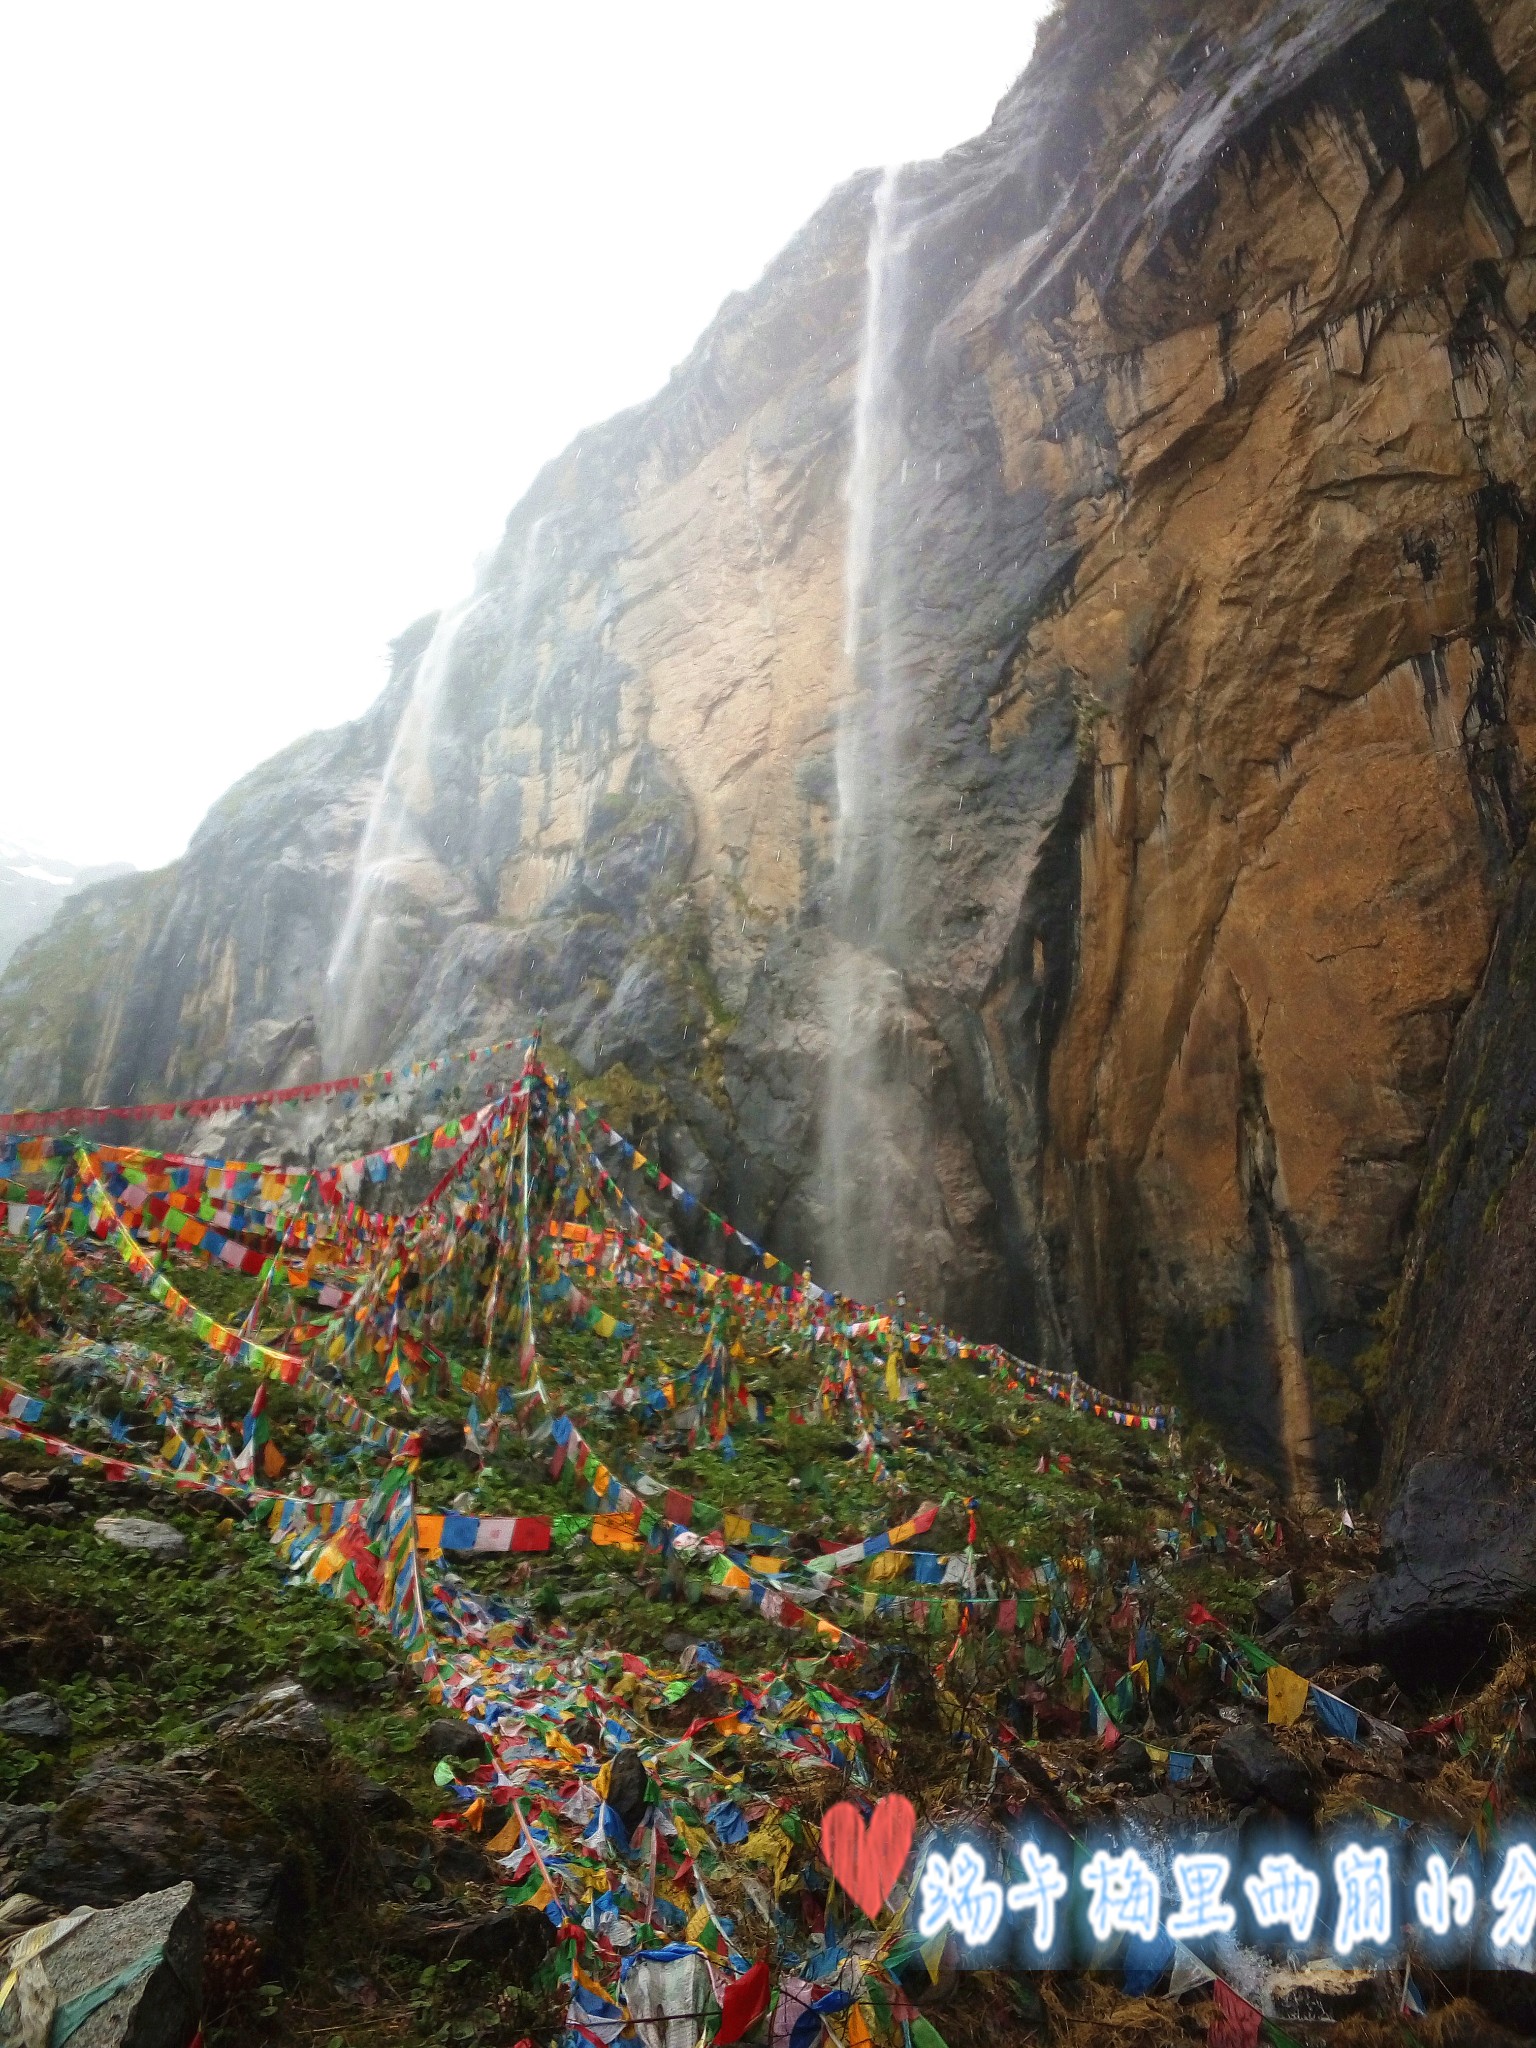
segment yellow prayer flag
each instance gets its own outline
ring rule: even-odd
[[[518,1847],[522,1839],[521,1825],[514,1810],[511,1810],[505,1824],[497,1834],[484,1845],[488,1853],[508,1854]]]
[[[690,1917],[685,1930],[685,1940],[696,1944],[701,1934],[710,1923],[712,1918],[708,1905],[700,1904]]]
[[[1267,1671],[1268,1720],[1271,1725],[1290,1726],[1297,1722],[1304,1710],[1310,1688],[1307,1679],[1281,1665],[1273,1665]]]
[[[642,1549],[642,1542],[635,1532],[633,1517],[630,1513],[595,1515],[591,1530],[591,1540],[595,1545],[632,1551]]]
[[[899,1352],[893,1348],[888,1354],[885,1367],[885,1391],[888,1399],[895,1402],[900,1399]]]
[[[751,1539],[751,1523],[749,1519],[726,1512],[722,1518],[724,1538],[727,1544],[740,1545],[748,1543]]]

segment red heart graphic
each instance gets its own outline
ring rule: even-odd
[[[843,1889],[872,1919],[887,1900],[908,1858],[916,1818],[909,1800],[897,1793],[882,1798],[874,1809],[867,1828],[858,1808],[846,1801],[830,1807],[823,1816],[821,1826],[821,1854]]]

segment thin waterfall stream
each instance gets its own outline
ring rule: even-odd
[[[843,645],[847,678],[834,750],[837,808],[829,921],[833,935],[822,993],[829,1045],[819,1162],[827,1279],[869,1300],[889,1293],[895,1277],[877,1154],[890,1103],[884,1070],[890,1012],[901,982],[889,957],[899,900],[897,769],[908,709],[893,645],[903,587],[899,557],[882,533],[883,489],[900,464],[902,432],[897,362],[902,334],[906,246],[895,226],[902,168],[886,168],[873,195],[866,265],[866,296],[853,413],[853,445],[847,484]]]

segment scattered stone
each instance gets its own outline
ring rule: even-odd
[[[1262,1729],[1252,1724],[1242,1724],[1223,1733],[1213,1751],[1215,1771],[1222,1792],[1240,1806],[1262,1799],[1286,1812],[1301,1817],[1309,1817],[1314,1803],[1308,1773]]]
[[[505,1909],[481,1917],[446,1913],[442,1907],[426,1906],[404,1914],[390,1930],[390,1947],[431,1962],[464,1958],[505,1965],[511,1981],[525,1981],[552,1947],[555,1933],[544,1914],[525,1907]]]
[[[1267,1628],[1274,1628],[1294,1612],[1295,1602],[1289,1575],[1282,1575],[1264,1584],[1256,1597],[1254,1604],[1256,1617]]]
[[[612,1760],[607,1801],[632,1836],[645,1813],[650,1780],[638,1750],[631,1745],[619,1751]]]
[[[78,2048],[184,2048],[198,2027],[202,2006],[203,1926],[194,1886],[186,1881],[106,1911],[78,1910],[33,1931],[26,1939],[31,1953],[19,1966],[17,1984],[0,2023],[6,2039],[14,2038],[25,2042],[69,2039]],[[101,1999],[66,2036],[59,2032],[58,2021],[66,2009],[95,1997]]]
[[[67,1500],[56,1500],[23,1507],[19,1510],[26,1520],[53,1526],[62,1526],[76,1519],[78,1511],[74,1504]]]
[[[56,1483],[56,1474],[46,1473],[7,1472],[0,1475],[0,1490],[9,1504],[33,1504],[54,1498],[61,1490]]]
[[[1353,1671],[1338,1674],[1337,1682],[1326,1688],[1358,1709],[1373,1714],[1381,1712],[1392,1685],[1391,1675],[1385,1664],[1375,1663]]]
[[[105,1540],[127,1549],[143,1552],[168,1560],[185,1558],[188,1550],[187,1539],[182,1533],[169,1525],[146,1518],[111,1514],[98,1519],[94,1525],[97,1534]]]
[[[420,1455],[424,1460],[459,1455],[466,1449],[463,1424],[451,1420],[438,1418],[425,1420],[419,1427]]]
[[[1333,1603],[1332,1619],[1339,1632],[1365,1654],[1383,1659],[1405,1683],[1426,1675],[1443,1683],[1465,1673],[1487,1649],[1496,1622],[1536,1605],[1536,1520],[1529,1495],[1516,1495],[1481,1461],[1461,1455],[1440,1455],[1418,1461],[1383,1526],[1383,1572],[1345,1589]]]
[[[70,1715],[58,1702],[41,1692],[18,1694],[0,1705],[0,1733],[28,1747],[46,1747],[67,1746],[72,1737],[73,1727]]]
[[[412,1810],[410,1803],[401,1793],[379,1780],[364,1776],[359,1782],[357,1796],[360,1808],[371,1822],[384,1823],[411,1818]]]
[[[430,1756],[468,1761],[484,1761],[486,1753],[484,1739],[464,1721],[444,1717],[430,1721],[422,1732],[421,1745]]]
[[[108,1907],[181,1882],[194,1882],[209,1917],[231,1919],[260,1940],[269,1941],[296,1918],[300,1894],[296,1859],[265,1818],[236,1785],[217,1771],[194,1774],[108,1762],[93,1769],[48,1817],[43,1841],[20,1861],[18,1875],[27,1890],[47,1901]]]
[[[249,1739],[291,1744],[319,1752],[328,1752],[332,1741],[319,1707],[296,1681],[285,1681],[256,1693],[245,1695],[208,1716],[205,1724],[224,1742],[243,1742]]]
[[[1099,1782],[1106,1785],[1129,1785],[1138,1780],[1151,1778],[1151,1761],[1144,1744],[1134,1737],[1123,1737],[1116,1745],[1105,1764],[1095,1774]]]
[[[488,1883],[495,1873],[491,1859],[475,1842],[457,1832],[435,1831],[430,1839],[430,1851],[438,1876],[450,1883]]]

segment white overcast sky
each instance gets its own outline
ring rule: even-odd
[[[715,0],[415,0],[17,0],[0,10],[0,593],[1,833],[58,856],[154,865],[177,854],[214,796],[283,742],[361,711],[383,683],[386,641],[417,616],[461,595],[531,477],[576,431],[657,389],[731,290],[746,286],[838,181],[861,168],[933,155],[981,129],[1028,57],[1047,0],[785,0],[768,9]]]

